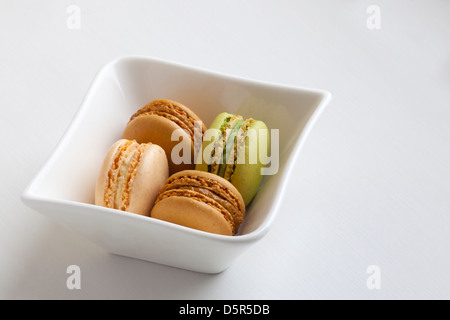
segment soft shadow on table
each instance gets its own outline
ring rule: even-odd
[[[209,294],[227,271],[214,275],[198,273],[113,254],[107,252],[80,235],[46,218],[37,235],[30,243],[24,243],[26,255],[25,262],[22,269],[15,273],[16,278],[9,281],[9,285],[6,291],[6,299],[207,299]],[[73,273],[67,269],[71,265],[77,265],[80,269],[80,289],[68,289],[67,280]]]

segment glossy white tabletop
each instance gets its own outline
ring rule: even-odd
[[[3,138],[0,230],[0,299],[385,299],[450,298],[450,78],[450,0],[417,1],[400,0],[352,1],[182,1],[26,1],[4,0],[0,2],[0,133]],[[76,112],[96,72],[108,61],[123,55],[145,55],[248,78],[290,85],[329,90],[334,97],[310,133],[289,182],[279,214],[270,232],[222,274],[206,275],[110,254],[83,237],[23,205],[20,195],[54,149]],[[72,276],[78,272],[80,288],[71,286]]]

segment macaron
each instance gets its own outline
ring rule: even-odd
[[[95,204],[97,205],[134,213],[148,217],[160,190],[164,185],[168,177],[169,168],[167,159],[164,151],[159,145],[148,143],[138,143],[134,140],[120,139],[113,144],[109,149],[105,157],[97,179],[95,191]]]
[[[239,192],[230,182],[219,176],[208,172],[193,170],[185,170],[170,176],[158,196],[151,212],[151,217],[195,229],[207,232],[225,235],[235,235],[238,231],[243,221],[245,214],[245,204]]]
[[[267,165],[267,151],[270,143],[269,130],[264,122],[250,118],[244,119],[241,115],[237,115],[224,112],[218,115],[209,127],[213,133],[204,137],[202,147],[202,151],[196,161],[196,170],[209,172],[220,176],[232,183],[241,194],[247,206],[254,197],[258,190],[262,181],[263,177],[260,170]],[[260,152],[261,147],[264,147],[264,151]]]
[[[195,165],[194,160],[194,138],[196,131],[200,142],[206,127],[198,116],[188,107],[176,101],[165,99],[158,99],[150,102],[133,114],[126,126],[122,134],[122,138],[127,139],[133,139],[140,143],[152,142],[162,147],[166,153],[168,159],[170,175],[176,172],[189,169],[194,169]],[[178,129],[183,129],[178,131],[173,142],[172,140],[172,133]],[[190,152],[190,154],[185,154],[185,152]]]

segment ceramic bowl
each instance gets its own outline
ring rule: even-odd
[[[265,235],[274,221],[293,167],[308,133],[332,96],[327,91],[287,86],[246,79],[152,58],[132,56],[119,58],[105,65],[95,77],[76,115],[51,156],[27,187],[22,196],[23,203],[69,228],[77,231],[110,252],[117,254],[204,273],[218,273],[228,268],[236,258]],[[132,114],[148,102],[158,98],[165,98],[178,101],[189,106],[208,126],[218,113],[225,111],[264,121],[270,129],[278,129],[278,169],[275,174],[265,176],[259,192],[247,209],[246,218],[237,236],[225,236],[203,232],[151,218],[94,205],[94,191],[97,175],[108,148],[120,137],[124,127]]]

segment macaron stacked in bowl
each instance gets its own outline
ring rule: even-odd
[[[242,197],[237,189],[228,181],[216,175],[206,172],[195,170],[186,170],[174,174],[169,178],[157,197],[155,205],[151,213],[152,217],[200,230],[227,235],[232,235],[236,234],[243,220],[245,213],[245,205]]]
[[[236,115],[224,112],[218,115],[212,123],[209,129],[213,130],[209,140],[205,137],[202,146],[202,153],[198,155],[203,157],[203,161],[198,160],[196,166],[196,170],[207,171],[220,176],[229,181],[240,191],[246,205],[250,203],[258,190],[263,177],[261,170],[267,163],[267,154],[260,152],[260,148],[265,148],[265,151],[269,150],[269,141],[268,136],[263,136],[260,132],[268,133],[268,129],[264,122],[252,119],[252,118],[245,119],[240,115]]]
[[[198,116],[188,107],[176,101],[165,99],[158,99],[150,102],[132,115],[122,134],[122,138],[135,140],[139,143],[151,142],[160,146],[165,150],[168,160],[170,174],[180,171],[194,168],[194,151],[195,123],[201,123],[198,134],[201,138],[206,130],[206,127]],[[173,161],[172,152],[175,148],[185,150],[190,150],[190,156],[188,163],[177,163]],[[180,136],[176,139],[172,139],[172,134],[176,131]]]
[[[261,170],[267,163],[258,150],[262,147],[268,150],[268,128],[263,122],[228,113],[219,114],[208,129],[197,115],[188,107],[176,101],[165,99],[158,99],[150,102],[133,114],[124,128],[121,139],[111,145],[105,157],[98,176],[95,191],[95,204],[158,219],[203,231],[225,235],[236,235],[244,219],[246,209],[258,190],[262,180]],[[173,156],[181,151],[184,162]],[[259,132],[266,130],[266,139],[261,139]],[[200,145],[195,144],[200,138]]]

